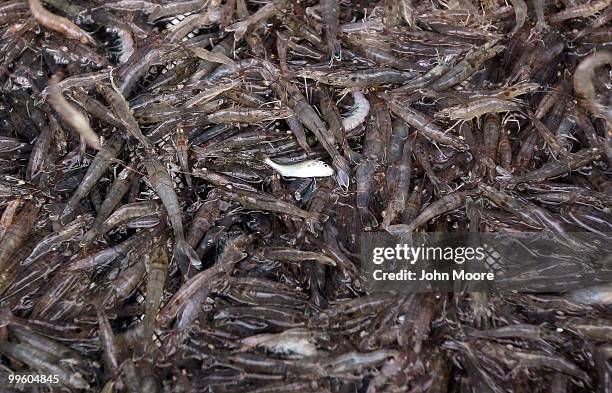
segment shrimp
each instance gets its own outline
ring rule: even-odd
[[[423,192],[421,184],[416,184],[412,192],[408,198],[406,202],[401,219],[401,224],[408,224],[414,220],[418,214],[419,214],[423,197]]]
[[[262,22],[281,12],[282,10],[286,8],[288,1],[286,0],[273,0],[257,10],[254,14],[239,22],[232,24],[224,29],[229,32],[234,32],[234,39],[237,41],[244,37],[248,29],[252,26]]]
[[[32,229],[42,206],[42,201],[34,198],[25,203],[11,225],[5,232],[0,241],[0,293],[4,292],[14,277],[15,270],[19,261],[13,257],[19,249]]]
[[[476,193],[473,191],[461,191],[446,195],[434,202],[426,208],[409,224],[401,224],[391,225],[385,228],[391,235],[403,237],[407,236],[422,225],[437,217],[449,212],[460,208],[465,205],[466,198]]]
[[[91,147],[97,150],[101,150],[100,138],[92,129],[87,118],[70,104],[68,102],[63,96],[61,90],[58,85],[60,79],[60,75],[56,74],[51,77],[49,84],[49,93],[48,102],[58,113],[63,120],[64,120],[80,134],[82,139]]]
[[[70,224],[58,231],[52,233],[40,240],[29,255],[21,263],[22,266],[27,266],[60,245],[63,242],[70,240],[75,237],[80,233],[82,233],[83,228],[92,221],[92,216],[87,214],[87,215],[80,216]]]
[[[99,101],[91,97],[85,91],[71,91],[70,94],[74,101],[83,107],[90,115],[111,125],[118,128],[123,128],[123,125],[113,112]]]
[[[175,25],[171,25],[167,31],[163,41],[170,43],[177,43],[182,41],[186,41],[189,39],[188,35],[195,30],[210,26],[218,22],[221,16],[218,7],[210,7],[206,13],[189,15],[179,23]],[[202,53],[207,53],[208,51],[202,48],[190,48]]]
[[[11,330],[19,340],[21,343],[32,346],[35,349],[41,352],[46,356],[48,354],[60,360],[60,364],[78,364],[77,369],[83,369],[88,365],[89,361],[85,358],[77,351],[52,339],[48,338],[32,329],[32,325],[29,323],[20,324],[19,322],[13,323],[9,322]]]
[[[506,170],[511,170],[512,154],[512,150],[509,138],[508,139],[508,134],[505,129],[502,129],[500,133],[498,145],[497,149],[500,159],[500,163],[502,167]]]
[[[10,45],[5,46],[6,50],[4,52],[3,59],[0,65],[0,80],[4,80],[4,76],[9,73],[9,67],[30,43],[34,39],[35,35],[33,31],[33,23],[25,23],[16,34]]]
[[[75,88],[79,87],[86,88],[93,87],[95,83],[102,81],[108,78],[109,74],[108,70],[103,70],[90,73],[87,73],[71,76],[58,82],[57,86],[62,92],[66,90]],[[46,88],[42,90],[41,95],[44,98],[48,97],[50,89],[48,85]]]
[[[195,168],[193,172],[194,176],[204,179],[214,185],[218,187],[227,187],[228,189],[237,188],[247,191],[256,192],[258,190],[246,182],[244,182],[236,178],[226,176],[220,173],[211,170],[207,168]]]
[[[166,209],[168,216],[173,228],[175,236],[174,256],[178,262],[184,275],[187,270],[186,264],[189,263],[196,268],[200,268],[202,264],[194,250],[186,241],[178,198],[174,189],[174,184],[163,164],[156,159],[151,157],[144,162],[147,170],[149,180]]]
[[[497,45],[493,46],[489,45],[485,45],[484,47],[469,53],[458,63],[430,86],[433,90],[438,92],[446,90],[466,80],[476,72],[485,61],[492,58],[503,51],[504,47],[503,45]]]
[[[116,81],[116,89],[114,85],[113,88],[124,97],[128,97],[137,87],[139,80],[144,77],[151,66],[178,59],[185,55],[183,50],[177,50],[178,46],[174,44],[154,44],[139,49],[133,53],[129,60],[118,69],[119,76]],[[106,76],[110,73],[105,70]]]
[[[370,68],[372,69],[356,70],[352,71],[348,70],[334,71],[302,70],[298,74],[298,76],[315,80],[319,82],[334,86],[350,88],[363,88],[377,86],[394,83],[402,83],[411,80],[417,75],[413,72],[403,71],[386,68]]]
[[[543,119],[548,113],[554,105],[559,99],[561,93],[564,89],[564,85],[565,81],[563,79],[559,79],[555,84],[544,96],[540,101],[535,111],[535,116],[539,119]]]
[[[156,318],[164,293],[164,288],[167,276],[168,268],[168,257],[163,242],[154,242],[156,243],[154,252],[146,258],[147,272],[147,289],[145,303],[145,315],[143,321],[143,335],[145,342],[143,349],[144,353],[152,353],[153,346],[152,339],[154,331]]]
[[[372,126],[377,129],[377,131],[380,136],[380,141],[385,147],[388,146],[392,131],[392,125],[391,114],[385,102],[379,97],[375,95],[370,96],[371,108]],[[386,148],[383,148],[383,157],[380,163],[387,164],[388,160],[386,156]]]
[[[412,174],[412,149],[409,142],[404,142],[403,151],[397,174],[395,183],[393,187],[388,207],[385,211],[382,227],[385,228],[389,226],[396,216],[401,215],[405,208],[406,207]]]
[[[526,182],[541,182],[554,177],[560,176],[589,164],[601,156],[603,150],[599,147],[583,149],[578,152],[569,154],[563,159],[545,164],[541,167],[525,174],[525,175],[508,178],[501,178],[501,180],[510,184],[516,184]]]
[[[90,229],[83,237],[80,244],[85,245],[90,244],[100,232],[104,222],[110,215],[126,193],[127,193],[135,176],[135,172],[131,169],[126,167],[122,171],[113,182],[110,187],[103,202],[98,210],[97,215]]]
[[[265,121],[269,121],[279,119],[286,119],[292,116],[293,112],[287,108],[283,108],[270,110],[243,108],[235,108],[233,109],[225,109],[219,110],[207,116],[207,121],[214,124],[227,123],[244,123],[251,124]]]
[[[612,19],[612,7],[607,7],[609,8],[598,17],[589,25],[577,33],[575,37],[576,40],[581,39],[586,36],[595,31],[599,28],[603,26],[607,23]]]
[[[535,152],[535,148],[541,138],[539,134],[531,132],[528,136],[522,143],[518,152],[514,160],[512,165],[513,173],[520,173],[526,169],[531,163]]]
[[[247,209],[255,209],[282,213],[302,218],[308,221],[321,221],[327,218],[325,215],[306,211],[287,202],[276,199],[272,199],[264,195],[260,195],[255,193],[236,189],[235,192],[220,190],[225,199],[237,202]]]
[[[263,257],[272,260],[298,262],[309,261],[313,261],[332,266],[336,266],[336,262],[331,258],[322,253],[316,252],[303,251],[289,248],[277,247],[272,248],[266,248],[263,253]]]
[[[56,375],[62,385],[78,390],[84,389],[88,390],[90,386],[80,373],[72,371],[61,366],[57,358],[48,355],[46,356],[44,352],[24,343],[17,344],[12,342],[4,341],[0,345],[0,352],[9,357],[17,360],[29,366],[40,373],[52,375]]]
[[[114,159],[116,158],[123,146],[123,141],[116,133],[98,152],[89,166],[87,171],[77,189],[66,204],[61,214],[60,221],[67,223],[72,216],[77,205],[81,199],[87,195],[104,173]]]
[[[483,135],[485,150],[485,155],[491,159],[494,160],[496,156],[498,147],[501,130],[501,119],[496,113],[492,113],[485,116],[483,127]]]
[[[450,65],[443,62],[434,67],[430,70],[421,76],[405,83],[401,86],[391,91],[391,93],[396,94],[404,93],[408,94],[427,87],[451,69]]]
[[[609,1],[602,0],[600,1],[589,1],[583,4],[578,5],[571,7],[552,15],[548,17],[549,22],[554,23],[561,22],[565,20],[583,17],[588,17],[597,13],[605,9],[610,5]]]
[[[589,146],[596,147],[600,145],[599,138],[591,120],[586,112],[581,106],[575,105],[573,109],[574,109],[573,117],[576,122],[577,127],[582,130],[588,141]]]
[[[410,132],[409,126],[402,120],[398,118],[394,118],[392,122],[392,133],[389,139],[389,143],[386,147],[387,154],[386,152],[387,159],[392,162],[401,160],[403,152],[404,145],[408,136]]]
[[[484,98],[477,100],[471,101],[466,105],[460,105],[447,108],[441,110],[435,114],[434,118],[444,118],[458,120],[470,120],[481,116],[488,113],[495,113],[515,111],[520,111],[520,107],[516,102],[495,98]]]
[[[574,236],[564,231],[563,223],[559,220],[547,210],[525,201],[521,201],[502,191],[499,191],[490,186],[480,183],[478,187],[481,193],[501,208],[516,215],[523,222],[531,227],[541,230],[553,237],[561,244],[574,250],[587,251],[592,250],[592,247],[580,241]]]
[[[80,41],[84,44],[90,44],[95,45],[95,42],[91,36],[69,20],[63,17],[54,14],[45,9],[42,5],[39,0],[28,0],[28,4],[31,12],[35,19],[43,26],[51,30],[57,31],[70,39],[75,39]]]
[[[176,154],[188,187],[190,188],[193,186],[192,179],[190,172],[188,144],[187,138],[183,129],[179,128],[176,133],[175,140]]]
[[[612,125],[612,110],[609,106],[605,106],[597,101],[596,96],[595,88],[593,84],[593,79],[595,75],[595,70],[600,67],[607,64],[612,64],[612,52],[603,50],[605,51],[598,51],[584,59],[576,68],[573,81],[575,91],[581,98],[581,105],[588,110],[594,115],[605,119],[608,125],[608,130],[607,137],[609,141],[612,137],[611,133]]]
[[[338,109],[332,98],[330,91],[321,85],[319,92],[317,93],[319,100],[319,107],[323,116],[336,140],[339,142],[344,154],[348,158],[355,157],[357,153],[352,150],[348,144],[346,135],[347,131],[344,124]]]
[[[139,125],[131,111],[128,103],[122,94],[114,86],[111,78],[112,89],[100,83],[96,84],[96,88],[105,99],[124,126],[124,129],[133,137],[143,144],[143,145],[148,152],[154,151],[154,147],[150,140],[144,135],[143,135]]]
[[[377,226],[378,224],[377,220],[373,217],[369,209],[369,205],[372,197],[372,191],[376,166],[368,159],[360,161],[355,174],[357,191],[356,189],[356,206],[359,212],[362,224],[366,229]]]
[[[333,183],[330,179],[326,178],[314,183],[318,186],[310,202],[310,205],[308,211],[312,213],[322,214],[322,217],[327,217],[326,213],[332,206],[333,201],[336,196],[332,190]],[[314,233],[317,231],[322,229],[322,223],[305,223],[300,226],[296,235],[296,244],[299,245],[304,241],[307,229]]]
[[[145,12],[149,13],[148,22],[151,23],[163,18],[199,11],[207,6],[207,1],[203,0],[182,0],[184,1],[168,3],[162,5],[158,4],[145,5]],[[130,0],[129,3],[134,2]]]
[[[191,278],[183,284],[163,308],[159,313],[158,321],[161,326],[167,326],[176,316],[182,307],[198,292],[203,291],[203,296],[197,296],[201,299],[205,299],[208,293],[216,286],[218,281],[231,274],[235,264],[247,256],[244,250],[254,239],[254,235],[245,235],[243,234],[234,239],[226,245],[221,255],[213,266],[199,273]]]
[[[219,51],[215,52],[216,51],[209,51],[203,48],[195,47],[190,47],[189,50],[195,55],[199,58],[213,63],[221,63],[231,68],[229,69],[237,69],[238,65],[233,60],[228,57],[223,53]]]
[[[105,234],[112,229],[129,222],[138,218],[159,214],[161,209],[160,203],[155,201],[148,201],[144,202],[137,202],[125,204],[119,208],[106,219],[103,223],[100,230],[100,234]]]
[[[373,367],[383,362],[384,360],[398,355],[398,351],[394,350],[381,350],[383,349],[365,353],[353,352],[349,352],[320,361],[320,365],[329,376],[341,378],[351,372],[360,373],[365,367]]]
[[[219,198],[210,198],[201,205],[194,216],[187,234],[187,241],[192,247],[196,247],[202,238],[202,237],[213,225],[216,219],[220,218],[221,212],[222,204]]]
[[[533,112],[528,111],[528,116],[529,116],[540,135],[545,141],[553,153],[566,157],[568,154],[567,150],[561,145],[556,136],[548,127],[537,118]]]
[[[121,364],[127,355],[126,353],[126,349],[118,345],[115,339],[110,322],[102,306],[96,304],[96,308],[98,319],[100,342],[100,346],[103,351],[103,357],[106,370],[111,374],[115,380],[119,377]]]
[[[466,90],[462,90],[462,93],[467,94],[474,98],[487,98],[489,97],[507,100],[511,100],[519,96],[535,92],[541,89],[540,83],[521,82],[509,86],[491,90],[476,90],[472,91]]]
[[[437,142],[451,146],[459,150],[469,150],[469,146],[465,142],[458,138],[447,134],[436,126],[424,115],[406,105],[402,105],[399,101],[383,94],[381,98],[386,100],[390,110],[410,125],[415,128],[427,137]]]
[[[233,81],[228,83],[215,86],[209,89],[204,90],[191,98],[185,103],[185,107],[190,108],[207,102],[215,98],[219,95],[229,90],[233,89],[241,83],[237,81]]]

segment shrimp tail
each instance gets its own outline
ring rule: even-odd
[[[334,60],[339,61],[343,60],[342,59],[342,52],[340,43],[337,39],[333,38],[328,41],[330,58],[330,62],[333,62]]]
[[[344,189],[348,189],[350,184],[350,175],[346,172],[343,170],[338,170],[336,175],[336,179],[339,185],[343,187]]]
[[[183,239],[184,240],[177,240],[175,246],[173,254],[180,266],[184,266],[191,265],[199,270],[202,266],[202,263],[199,257],[195,251],[187,241]]]
[[[333,158],[333,165],[336,170],[337,174],[336,175],[336,179],[339,185],[348,190],[350,183],[350,168],[344,157],[338,155]]]

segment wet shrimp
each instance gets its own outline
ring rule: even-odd
[[[35,19],[43,26],[51,30],[57,31],[70,39],[75,39],[80,41],[84,44],[90,44],[95,45],[95,42],[91,36],[69,20],[63,17],[54,14],[45,9],[42,5],[39,0],[28,0],[28,4],[31,12]]]
[[[460,150],[468,150],[467,144],[459,138],[451,135],[447,134],[436,126],[422,114],[415,110],[407,106],[401,104],[398,100],[385,96],[381,97],[385,99],[390,109],[407,123],[420,131],[427,137],[437,142],[451,146]]]
[[[145,161],[145,165],[149,179],[152,185],[167,211],[169,219],[171,222],[175,235],[174,255],[182,269],[187,269],[186,262],[197,268],[201,267],[201,262],[194,250],[187,242],[184,234],[182,216],[177,195],[174,189],[174,184],[163,164],[158,160],[154,158],[150,158]]]
[[[230,32],[234,32],[234,39],[237,41],[244,37],[250,27],[258,23],[260,23],[276,14],[281,12],[287,6],[287,0],[274,0],[259,9],[252,15],[241,21],[227,27],[225,30]]]
[[[408,235],[418,228],[432,219],[446,213],[457,209],[464,205],[467,197],[475,192],[461,191],[446,195],[434,202],[426,208],[409,224],[401,224],[391,225],[386,228],[387,231],[393,235],[403,237]]]
[[[58,85],[61,77],[57,74],[52,76],[49,82],[49,96],[47,99],[50,105],[59,113],[61,118],[73,127],[80,134],[82,139],[91,147],[97,150],[101,150],[100,138],[93,130],[90,125],[89,120],[80,112],[71,105],[64,97]]]
[[[435,114],[435,118],[443,118],[457,120],[470,120],[484,115],[488,113],[498,113],[505,112],[520,111],[521,107],[516,102],[493,98],[486,98],[478,100],[472,101],[468,104],[449,107],[442,110]]]

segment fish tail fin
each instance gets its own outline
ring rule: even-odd
[[[330,63],[333,63],[333,61],[341,61],[342,59],[342,49],[340,43],[337,38],[331,36],[328,40],[328,50],[330,58]]]

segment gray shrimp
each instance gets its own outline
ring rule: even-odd
[[[196,268],[201,268],[201,262],[193,249],[186,241],[183,227],[182,214],[177,195],[174,189],[174,183],[163,164],[156,159],[151,157],[145,161],[145,165],[150,182],[163,204],[167,212],[174,231],[175,237],[174,255],[182,268],[186,268],[185,263],[189,263]]]

